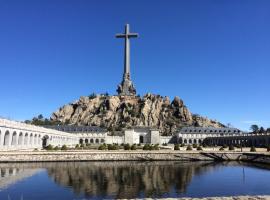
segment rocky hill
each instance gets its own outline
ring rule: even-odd
[[[119,130],[126,128],[141,126],[145,126],[157,128],[165,135],[169,135],[181,127],[193,125],[193,126],[212,127],[224,127],[224,125],[216,121],[205,118],[198,115],[193,115],[187,108],[179,97],[175,97],[171,103],[169,97],[163,97],[159,95],[149,94],[149,93],[142,97],[136,96],[115,96],[101,95],[85,97],[80,97],[80,99],[72,103],[65,105],[51,115],[51,121],[57,122],[68,124],[84,125],[106,127],[109,131]]]

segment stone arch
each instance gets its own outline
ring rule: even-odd
[[[33,133],[31,133],[29,139],[29,144],[32,145],[33,145]]]
[[[189,144],[192,144],[192,139],[189,139]]]
[[[83,139],[81,139],[83,138],[79,139],[79,144],[83,144]]]
[[[3,144],[4,146],[8,146],[10,141],[10,135],[9,131],[6,131],[4,137],[4,143]]]
[[[37,134],[35,134],[34,137],[34,145],[38,144],[37,143]]]
[[[200,138],[198,142],[200,143],[198,144],[202,144],[202,140]]]
[[[38,143],[40,146],[41,140],[41,135],[39,133],[38,138]]]
[[[44,148],[48,146],[48,143],[49,137],[50,136],[46,135],[44,137],[43,135],[42,142],[42,147]]]
[[[24,137],[24,145],[28,145],[29,136],[27,132]]]
[[[87,139],[85,139],[85,144],[88,144],[89,140]]]
[[[15,130],[12,135],[12,139],[11,144],[13,146],[17,145],[17,133]]]
[[[184,139],[184,143],[187,144],[187,139]]]
[[[193,141],[194,144],[197,144],[197,140],[195,138]]]
[[[99,139],[96,139],[95,142],[96,143],[98,144],[99,143]]]
[[[101,143],[104,143],[106,141],[103,139],[101,139]]]
[[[24,133],[20,132],[18,141],[18,145],[23,145],[23,134]]]
[[[94,143],[94,140],[92,139],[90,139],[90,143]]]

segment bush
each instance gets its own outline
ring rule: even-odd
[[[159,144],[155,144],[153,147],[153,150],[159,150]]]
[[[199,146],[196,144],[191,145],[194,147],[192,148],[197,148]]]
[[[220,151],[224,151],[224,148],[222,147],[218,150]]]
[[[86,146],[83,144],[81,144],[80,147],[83,148]]]
[[[68,150],[67,146],[65,145],[64,144],[61,148],[61,150]]]
[[[75,149],[79,149],[80,147],[80,145],[78,144],[76,144]]]
[[[101,144],[98,148],[98,150],[106,150],[107,148],[106,144]]]
[[[145,144],[143,147],[143,150],[151,150],[151,148],[149,144]]]
[[[131,146],[131,150],[136,150],[137,149],[136,144],[134,144]]]
[[[53,150],[57,150],[56,151],[61,149],[57,146],[56,145],[53,149]]]
[[[198,146],[197,149],[198,151],[202,151],[203,150],[201,146]]]
[[[50,143],[46,148],[46,150],[53,150],[53,147]]]
[[[207,145],[203,143],[202,147],[203,145],[203,148],[205,148],[207,147]]]
[[[234,146],[232,145],[229,146],[229,151],[231,151],[235,150]]]
[[[118,150],[119,148],[118,144],[112,144],[114,145],[108,144],[108,150]]]
[[[268,152],[270,152],[270,146],[268,146],[267,149]]]
[[[250,150],[250,152],[256,152],[256,149],[253,145]]]
[[[174,150],[180,150],[179,144],[175,144],[174,146]]]
[[[222,148],[223,146],[223,150],[224,149],[228,147],[226,144],[223,144]]]
[[[168,144],[167,143],[163,143],[162,146],[168,146]]]
[[[35,148],[34,151],[38,151],[38,148]]]
[[[179,146],[184,147],[186,145],[183,143]]]
[[[130,148],[131,148],[129,144],[125,144],[124,146],[124,150],[130,150]]]
[[[193,149],[191,145],[190,145],[188,145],[186,149],[188,151],[194,150]]]

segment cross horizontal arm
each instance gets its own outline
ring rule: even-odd
[[[128,35],[129,39],[131,37],[138,37],[139,36],[138,33],[129,33]]]
[[[125,38],[127,36],[124,34],[116,34],[116,38]]]

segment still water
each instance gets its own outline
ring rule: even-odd
[[[63,199],[67,200],[116,198],[171,197],[194,197],[217,196],[242,195],[270,195],[270,168],[263,165],[232,162],[221,163],[207,162],[71,162],[67,163],[24,163],[0,164],[0,200],[56,200]]]

